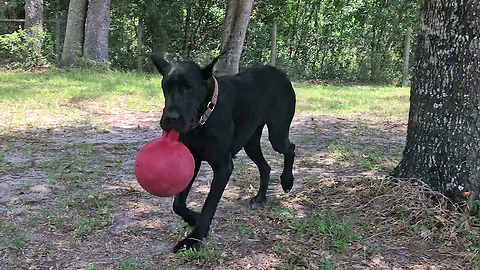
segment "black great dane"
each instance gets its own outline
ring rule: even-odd
[[[233,169],[232,157],[243,148],[248,156],[258,167],[260,174],[260,187],[257,195],[251,199],[250,204],[262,204],[266,202],[266,195],[269,182],[270,167],[262,155],[260,143],[263,128],[266,124],[269,132],[269,140],[275,151],[284,155],[284,166],[280,181],[284,192],[290,191],[293,185],[292,169],[295,153],[295,145],[289,141],[289,131],[295,108],[295,94],[291,83],[286,74],[274,67],[268,66],[252,67],[234,76],[223,76],[216,78],[212,75],[213,68],[219,57],[213,60],[211,64],[203,68],[192,62],[169,63],[158,53],[147,53],[163,78],[162,85],[165,101],[165,106],[160,122],[161,128],[167,131],[174,129],[180,133],[179,139],[191,152],[195,161],[194,176],[187,188],[175,197],[173,207],[174,212],[195,229],[174,247],[174,253],[183,248],[196,249],[202,246],[202,240],[206,237],[215,212]],[[200,214],[186,207],[186,199],[199,170],[202,161],[206,161],[212,168],[214,175],[210,190]]]

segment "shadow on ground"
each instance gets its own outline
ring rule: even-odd
[[[44,130],[20,131],[2,134],[0,153],[0,263],[4,269],[324,269],[471,269],[472,264],[460,241],[454,242],[443,237],[441,225],[423,230],[423,223],[412,217],[413,209],[419,209],[415,203],[408,200],[404,206],[397,205],[404,189],[385,180],[386,176],[399,160],[404,143],[406,124],[383,121],[352,121],[335,117],[302,115],[296,117],[292,125],[291,140],[296,144],[297,157],[294,169],[296,181],[292,192],[284,194],[279,184],[283,157],[273,151],[268,143],[266,130],[262,140],[263,151],[272,168],[268,205],[260,209],[250,209],[247,202],[257,192],[259,175],[255,166],[242,151],[235,160],[235,169],[217,212],[205,249],[200,252],[184,252],[179,255],[170,254],[172,246],[190,230],[171,210],[172,198],[154,198],[139,187],[132,172],[136,152],[148,141],[160,135],[155,115],[145,114],[139,115],[112,115],[101,120],[103,125],[67,126]],[[191,192],[189,206],[199,210],[208,192],[212,173],[205,163]],[[396,186],[398,193],[388,196]]]

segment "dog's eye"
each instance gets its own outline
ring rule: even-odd
[[[189,89],[188,85],[181,85],[179,88],[179,89],[182,94],[187,92],[188,88]]]

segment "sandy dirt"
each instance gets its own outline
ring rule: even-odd
[[[291,193],[284,194],[279,184],[283,158],[270,147],[265,130],[262,141],[263,151],[272,168],[268,202],[264,208],[250,209],[248,202],[258,189],[258,171],[242,150],[234,161],[235,169],[218,209],[203,253],[177,255],[171,254],[171,248],[186,235],[189,229],[172,211],[172,198],[159,198],[146,193],[136,182],[133,170],[134,157],[142,145],[160,135],[156,115],[151,113],[97,115],[88,126],[58,126],[48,129],[5,132],[0,139],[0,269],[332,269],[473,269],[473,254],[465,251],[466,240],[454,233],[447,235],[449,227],[441,223],[423,230],[421,216],[412,217],[415,209],[419,209],[416,199],[399,203],[398,198],[410,191],[384,179],[399,160],[405,140],[406,124],[375,119],[353,121],[330,116],[297,115],[292,125],[291,139],[296,145],[297,158],[294,166],[295,184]],[[209,190],[212,171],[204,163],[188,200],[190,208],[200,209]],[[319,234],[322,221],[334,224]],[[390,197],[392,187],[398,187],[395,198]]]

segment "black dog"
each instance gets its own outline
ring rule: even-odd
[[[179,140],[189,148],[195,160],[195,174],[188,187],[175,198],[173,206],[174,212],[182,217],[189,225],[194,226],[194,230],[174,247],[174,253],[183,248],[195,249],[201,246],[202,240],[206,237],[216,209],[233,169],[232,157],[243,148],[251,160],[257,165],[260,172],[260,188],[257,195],[250,202],[261,204],[266,203],[266,194],[269,182],[270,167],[265,160],[261,152],[260,143],[263,127],[267,125],[269,132],[269,139],[275,151],[284,154],[284,167],[281,179],[282,189],[287,193],[293,186],[292,168],[295,154],[295,145],[289,141],[289,130],[295,108],[295,95],[294,90],[286,74],[271,66],[252,67],[234,76],[222,76],[217,79],[212,76],[212,70],[219,57],[203,69],[192,62],[181,62],[177,64],[170,64],[157,53],[150,53],[146,55],[151,58],[158,71],[163,75],[162,86],[165,99],[165,107],[160,122],[161,128],[167,131],[174,129],[180,133]],[[202,161],[207,161],[212,168],[214,174],[211,189],[200,213],[187,209],[186,199],[200,167]]]

